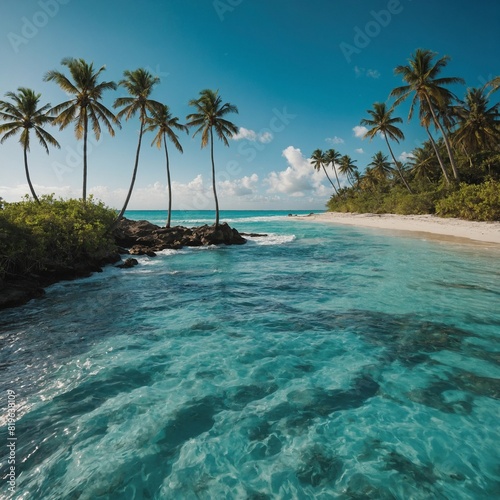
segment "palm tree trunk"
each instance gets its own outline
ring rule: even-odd
[[[448,185],[450,184],[450,180],[443,161],[438,148],[427,126],[425,128],[436,155],[441,168],[444,176]]]
[[[82,198],[84,203],[86,202],[87,188],[87,148],[88,126],[88,122],[87,111],[85,108],[84,111],[85,115],[84,120],[84,130],[83,143],[84,141],[83,148],[83,191]]]
[[[24,155],[25,171],[28,184],[33,197],[38,204],[40,204],[40,202],[36,194],[30,178],[28,166],[27,153],[27,149],[25,145],[24,150]]]
[[[334,189],[336,195],[338,195],[338,192],[334,184],[328,174],[324,165],[322,165],[324,171],[326,176]]]
[[[171,180],[169,166],[169,158],[168,154],[166,134],[164,132],[163,136],[164,146],[166,158],[167,179],[168,187],[168,195],[169,199],[168,206],[168,214],[166,227],[170,229],[171,221],[171,215],[172,199]]]
[[[215,226],[217,227],[219,224],[219,207],[216,189],[215,166],[214,161],[213,138],[213,131],[211,126],[210,130],[211,150],[212,172],[212,177],[213,191],[215,200],[216,212],[216,219]]]
[[[439,129],[442,135],[447,151],[450,161],[454,177],[459,182],[459,175],[456,166],[453,153],[452,152],[448,137],[444,130],[435,113],[431,103],[428,95],[426,93],[426,99],[433,118],[435,124]]]
[[[387,138],[386,134],[384,134],[384,137],[389,150],[394,162],[396,169],[398,172],[405,186],[409,192],[412,195],[412,191],[410,187],[404,177],[400,169],[397,161],[396,160],[391,147]]]
[[[138,166],[140,152],[143,133],[144,124],[144,120],[141,116],[141,123],[138,143],[133,174],[130,186],[124,205],[119,214],[115,222],[116,223],[120,221],[123,217],[128,205],[130,198],[132,194],[134,185],[135,183]]]
[[[341,188],[338,176],[335,165],[335,164],[334,160],[332,163],[332,167],[334,171],[336,178],[339,189],[340,190]]]

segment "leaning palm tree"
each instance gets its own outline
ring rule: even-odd
[[[395,68],[395,74],[400,75],[407,84],[403,86],[393,89],[390,95],[396,97],[395,106],[403,101],[413,94],[408,119],[412,117],[414,108],[418,101],[419,105],[431,114],[434,125],[440,130],[443,138],[455,179],[459,180],[459,176],[451,146],[448,136],[438,117],[438,109],[447,107],[456,97],[453,93],[444,87],[444,85],[463,84],[464,79],[456,77],[437,78],[441,71],[447,64],[450,56],[443,56],[434,63],[433,59],[437,54],[428,50],[418,49],[409,60],[407,66],[400,65]]]
[[[100,120],[104,123],[110,135],[114,136],[113,124],[120,127],[119,121],[112,112],[101,103],[103,93],[107,90],[115,90],[117,85],[113,82],[98,82],[101,73],[105,70],[105,65],[95,71],[93,63],[87,63],[84,59],[64,58],[61,63],[69,69],[72,81],[61,72],[54,70],[47,72],[44,77],[44,81],[54,81],[67,94],[74,97],[56,106],[51,110],[56,116],[54,123],[59,125],[61,130],[65,128],[71,123],[75,122],[75,135],[78,140],[83,139],[83,187],[82,198],[85,203],[87,195],[87,149],[88,129],[89,121],[97,141],[100,139],[101,131]]]
[[[187,127],[197,127],[192,137],[201,132],[201,148],[205,148],[210,140],[212,171],[212,184],[215,202],[216,214],[215,226],[219,226],[219,206],[216,189],[215,165],[214,160],[214,144],[213,140],[214,130],[218,138],[229,148],[228,136],[231,137],[238,132],[238,128],[231,122],[223,118],[230,113],[238,113],[237,107],[229,103],[223,103],[218,91],[208,89],[200,91],[200,98],[189,100],[189,105],[194,107],[197,112],[187,115]]]
[[[318,173],[322,168],[329,181],[333,188],[336,195],[339,194],[335,185],[332,181],[327,172],[325,167],[325,163],[327,162],[326,156],[321,149],[316,149],[312,154],[310,159],[313,167]]]
[[[349,155],[345,155],[340,158],[339,167],[339,172],[345,176],[353,187],[352,177],[353,179],[358,180],[356,176],[357,172],[357,165],[354,164],[356,160],[352,160]]]
[[[3,143],[8,138],[20,133],[20,137],[19,141],[24,151],[24,156],[25,172],[28,184],[33,197],[37,203],[40,203],[33,186],[30,177],[28,165],[28,158],[27,154],[30,149],[30,130],[33,129],[36,137],[47,153],[49,153],[48,144],[58,148],[61,147],[56,139],[43,128],[44,125],[53,123],[54,118],[47,115],[50,109],[50,103],[38,108],[41,95],[28,88],[20,87],[17,93],[11,92],[6,92],[5,96],[9,98],[14,102],[0,101],[0,118],[6,122],[0,125],[0,134],[3,134],[0,143]]]
[[[341,156],[339,152],[334,149],[330,149],[326,151],[325,156],[325,160],[327,164],[331,164],[333,170],[335,174],[339,190],[341,189],[339,178],[337,172],[336,164],[340,160]]]
[[[130,95],[129,97],[123,97],[115,99],[114,108],[122,107],[123,108],[117,115],[118,120],[124,117],[127,121],[138,113],[139,114],[140,126],[138,142],[132,178],[128,193],[123,206],[117,218],[117,222],[122,219],[127,207],[132,194],[136,178],[138,167],[142,139],[148,116],[148,112],[152,114],[156,110],[160,110],[164,104],[149,98],[152,92],[154,86],[160,82],[159,78],[154,76],[148,71],[142,68],[133,71],[125,70],[123,79],[119,82],[119,86],[124,87]]]
[[[167,136],[181,154],[183,149],[174,130],[175,129],[187,132],[187,127],[178,122],[179,117],[173,117],[167,105],[163,105],[157,109],[153,108],[151,111],[151,116],[146,118],[146,126],[145,131],[157,132],[151,144],[152,146],[155,145],[160,149],[163,143],[166,159],[166,163],[168,190],[169,199],[168,212],[166,227],[170,229],[171,219],[172,195],[170,170],[169,161],[169,157],[167,145]]]
[[[360,124],[371,127],[366,133],[364,137],[368,137],[372,139],[378,134],[384,137],[394,163],[395,167],[399,174],[405,186],[410,193],[412,192],[399,166],[399,164],[395,157],[389,142],[389,138],[399,143],[399,140],[404,140],[404,134],[394,123],[401,123],[402,119],[399,117],[392,118],[393,108],[387,109],[385,103],[375,102],[372,110],[367,110],[367,113],[371,115],[372,119],[362,119]]]
[[[382,180],[387,180],[393,171],[387,156],[380,151],[372,157],[371,163],[367,166],[371,167],[375,175],[376,175]]]
[[[487,96],[485,94],[484,89],[470,88],[466,92],[465,101],[458,106],[454,108],[458,121],[458,128],[454,134],[454,138],[457,143],[463,146],[469,154],[480,152],[482,150],[493,150],[497,148],[500,143],[500,111],[499,113],[500,102],[490,107]]]

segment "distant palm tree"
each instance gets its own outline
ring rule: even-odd
[[[465,101],[458,106],[454,108],[458,121],[458,128],[454,134],[454,138],[457,143],[464,146],[468,153],[476,153],[482,150],[492,150],[497,149],[500,142],[500,115],[499,110],[500,102],[490,107],[484,89],[470,88],[466,92]]]
[[[415,105],[418,100],[421,110],[430,112],[434,124],[441,132],[450,161],[454,176],[458,180],[459,176],[451,146],[448,136],[438,117],[438,110],[446,107],[457,98],[454,94],[442,86],[454,84],[464,84],[464,79],[456,77],[438,78],[439,74],[449,61],[449,56],[443,56],[434,63],[433,59],[437,54],[428,50],[418,49],[409,60],[407,66],[397,66],[394,73],[401,76],[408,85],[393,89],[390,95],[396,97],[395,106],[399,104],[413,94],[413,97],[408,118],[411,119]]]
[[[218,138],[229,148],[229,143],[227,138],[237,133],[238,129],[233,123],[223,118],[230,113],[238,113],[237,107],[229,103],[222,104],[222,100],[218,92],[208,89],[200,91],[200,98],[189,100],[189,105],[194,107],[197,112],[187,115],[187,127],[197,127],[192,137],[201,132],[201,147],[205,148],[210,140],[212,171],[212,184],[216,209],[216,217],[215,226],[219,226],[219,206],[216,189],[216,182],[214,156],[214,148],[213,137],[214,129]]]
[[[379,133],[385,140],[396,168],[404,184],[409,192],[412,192],[399,166],[399,162],[396,160],[388,139],[389,138],[399,143],[399,140],[404,140],[404,134],[394,123],[401,123],[402,119],[399,117],[392,118],[393,108],[387,110],[385,103],[375,102],[372,110],[367,110],[367,113],[371,115],[372,119],[365,119],[361,120],[361,124],[366,126],[371,127],[366,133],[364,137],[368,137],[372,139]]]
[[[337,173],[336,164],[340,160],[341,154],[334,149],[330,149],[326,151],[325,156],[325,160],[327,164],[331,164],[333,171],[334,171],[338,186],[339,190],[341,189],[339,178]]]
[[[159,78],[154,76],[148,71],[142,68],[132,71],[128,70],[124,71],[124,78],[118,84],[126,89],[131,97],[123,97],[115,99],[114,108],[123,108],[117,115],[118,120],[124,117],[127,121],[138,113],[140,122],[140,128],[133,173],[131,182],[125,202],[117,218],[117,222],[122,218],[127,208],[130,198],[132,194],[136,178],[143,133],[147,122],[148,112],[153,114],[155,110],[160,110],[164,104],[149,98],[152,92],[154,86],[160,82]]]
[[[43,128],[44,125],[53,123],[54,118],[47,115],[50,109],[50,103],[38,108],[41,95],[28,88],[20,87],[17,94],[13,92],[8,92],[4,95],[14,102],[0,101],[0,118],[7,123],[0,124],[0,134],[3,134],[0,143],[1,143],[20,132],[20,137],[19,141],[24,151],[24,156],[25,172],[28,184],[32,195],[36,202],[40,203],[31,181],[29,171],[27,154],[30,149],[30,129],[34,131],[36,137],[47,153],[49,153],[48,144],[60,149],[60,146],[56,139]]]
[[[162,105],[161,107],[152,109],[151,116],[146,118],[146,122],[147,126],[144,131],[157,131],[156,135],[151,144],[160,148],[163,142],[166,159],[167,178],[169,199],[168,212],[166,227],[170,228],[171,221],[172,199],[171,179],[170,174],[168,149],[167,146],[167,136],[181,154],[184,150],[179,142],[178,137],[175,133],[174,129],[185,131],[187,132],[187,127],[178,122],[178,117],[172,117],[171,113],[167,105]]]
[[[387,180],[391,174],[392,174],[393,170],[387,156],[383,155],[382,151],[378,151],[372,158],[372,162],[368,166],[373,168],[373,172],[382,180]]]
[[[320,149],[316,149],[311,156],[311,162],[314,169],[319,172],[322,168],[329,181],[333,188],[336,195],[338,194],[337,188],[329,176],[326,170],[325,165],[327,161],[325,153]]]
[[[380,184],[381,180],[379,176],[373,168],[367,167],[365,170],[364,174],[361,178],[361,182],[362,188],[365,188],[369,190],[374,190]]]
[[[353,185],[352,178],[359,180],[356,176],[357,172],[357,167],[355,164],[356,160],[352,160],[349,155],[345,155],[340,158],[339,165],[339,172],[344,175],[345,175],[352,187]]]
[[[104,106],[101,102],[104,91],[116,89],[116,84],[112,82],[97,82],[101,74],[105,69],[105,65],[96,71],[92,63],[88,64],[84,59],[64,58],[60,64],[67,66],[73,81],[59,71],[52,70],[47,72],[44,77],[44,81],[54,81],[66,93],[75,97],[58,105],[51,110],[56,116],[54,123],[59,125],[61,130],[66,128],[70,123],[75,122],[75,134],[77,139],[83,139],[83,187],[82,198],[85,203],[87,195],[87,149],[88,127],[90,121],[95,136],[98,141],[101,133],[100,120],[104,123],[110,135],[114,136],[113,124],[120,127],[119,121],[111,111]]]
[[[438,173],[435,154],[434,156],[434,147],[429,140],[423,143],[422,147],[418,147],[412,151],[412,158],[410,158],[410,162],[411,172],[416,179],[426,179],[431,183]]]

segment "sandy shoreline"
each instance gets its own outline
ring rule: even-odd
[[[431,215],[410,215],[406,216],[390,214],[361,214],[326,212],[297,217],[295,219],[319,222],[367,227],[386,230],[403,231],[417,233],[427,233],[441,239],[461,241],[472,240],[478,242],[500,244],[500,222],[480,222],[449,218],[442,218]]]

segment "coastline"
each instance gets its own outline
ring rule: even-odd
[[[476,242],[500,245],[500,222],[482,222],[451,218],[443,218],[432,215],[408,215],[357,213],[326,212],[322,213],[313,213],[309,215],[293,217],[294,219],[312,221],[320,223],[337,224],[402,232],[420,234],[424,233],[435,239],[460,242]]]

